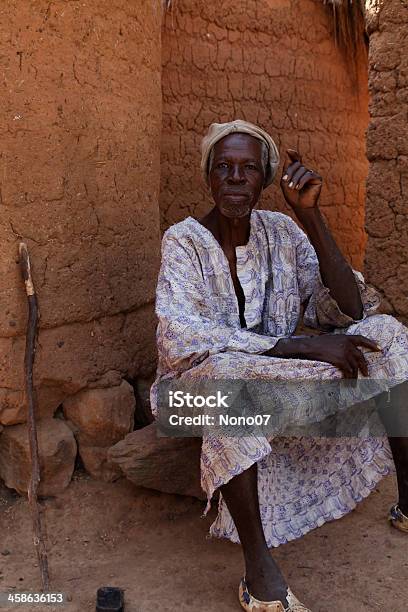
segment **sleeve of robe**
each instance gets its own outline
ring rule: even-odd
[[[367,285],[361,272],[352,269],[358,287],[363,308],[363,315],[361,319],[355,319],[342,312],[336,300],[331,296],[330,291],[323,283],[320,272],[319,262],[315,251],[306,234],[293,222],[296,227],[294,231],[296,243],[297,273],[301,302],[307,303],[304,313],[303,319],[306,326],[329,331],[335,328],[344,328],[361,321],[377,310],[380,303],[380,296],[374,288]]]
[[[156,297],[156,314],[158,318],[157,343],[160,359],[164,361],[170,370],[183,371],[199,363],[212,354],[227,351],[240,351],[252,354],[260,354],[274,346],[280,338],[256,333],[249,330],[220,323],[211,312],[211,296],[204,280],[199,260],[189,242],[173,235],[169,231],[164,234],[162,242],[162,261],[158,281]]]

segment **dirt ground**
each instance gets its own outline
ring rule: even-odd
[[[53,590],[66,592],[70,600],[64,607],[5,607],[0,610],[49,611],[84,612],[95,610],[95,595],[97,588],[104,585],[119,586],[125,590],[125,612],[196,612],[239,612],[237,590],[243,567],[240,546],[225,540],[206,538],[209,526],[215,516],[215,506],[205,518],[200,518],[206,504],[195,499],[165,494],[136,487],[123,479],[109,485],[95,481],[78,470],[68,489],[62,495],[44,501],[48,540],[49,560]],[[408,537],[390,527],[385,519],[388,508],[395,499],[395,481],[390,477],[383,480],[379,488],[353,512],[342,519],[325,525],[299,540],[278,548],[274,554],[286,574],[293,591],[315,612],[406,611],[408,598]],[[0,487],[0,592],[9,590],[30,591],[39,589],[39,573],[32,544],[31,523],[27,501],[8,490]]]

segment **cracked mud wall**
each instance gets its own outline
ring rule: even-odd
[[[257,123],[269,131],[277,141],[281,155],[288,148],[298,148],[309,165],[321,172],[325,181],[321,201],[322,208],[340,246],[351,263],[361,270],[365,243],[364,218],[365,183],[368,165],[365,155],[365,132],[368,122],[367,59],[363,54],[357,58],[359,79],[358,91],[353,90],[350,67],[335,44],[329,8],[311,0],[247,0],[216,2],[177,0],[166,17],[162,40],[163,52],[163,111],[162,166],[160,203],[162,230],[189,215],[200,216],[212,206],[201,179],[199,169],[199,148],[201,139],[210,123],[241,118]],[[261,207],[289,213],[277,184],[264,193]]]
[[[408,320],[408,43],[407,33],[408,25],[408,2],[399,0],[371,0],[367,3],[367,26],[370,37],[369,72],[369,84],[371,97],[370,106],[371,119],[367,139],[367,153],[370,163],[367,187],[367,215],[366,224],[368,236],[366,255],[366,267],[368,280],[379,289],[384,297],[385,309],[407,324]]]
[[[159,0],[133,3],[126,0],[99,0],[63,1],[33,0],[24,2],[4,2],[1,6],[1,75],[0,246],[0,424],[24,420],[22,406],[24,336],[27,316],[25,295],[17,266],[18,243],[22,239],[28,243],[41,313],[41,325],[35,374],[42,414],[51,414],[63,398],[86,386],[118,384],[123,376],[146,376],[155,366],[153,301],[159,260],[160,231],[158,202],[161,124],[161,51],[160,44],[161,10]]]

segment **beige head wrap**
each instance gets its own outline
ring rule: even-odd
[[[268,149],[268,161],[266,170],[265,187],[272,183],[277,171],[279,164],[279,153],[275,143],[268,133],[256,125],[243,120],[238,119],[231,122],[225,123],[215,123],[211,124],[207,133],[203,139],[201,145],[202,156],[201,161],[201,168],[204,179],[208,184],[208,163],[211,150],[218,141],[229,134],[236,132],[249,134],[265,143]]]

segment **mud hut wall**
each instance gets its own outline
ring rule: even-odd
[[[364,223],[365,182],[367,169],[365,153],[365,131],[368,122],[367,57],[358,58],[359,86],[355,92],[350,76],[351,70],[334,41],[330,11],[320,3],[309,0],[249,0],[245,2],[215,2],[178,0],[166,17],[162,36],[163,68],[162,78],[163,102],[162,166],[160,203],[162,230],[189,215],[200,216],[212,205],[199,174],[200,141],[210,123],[242,118],[258,123],[271,132],[278,143],[281,154],[289,147],[299,149],[307,163],[321,172],[325,181],[321,202],[328,221],[345,254],[354,265],[361,269],[365,242]],[[290,214],[276,185],[264,193],[261,207],[278,210]]]
[[[367,185],[366,223],[368,237],[366,255],[366,266],[367,278],[382,292],[387,310],[408,324],[408,42],[407,34],[408,24],[408,4],[398,0],[384,2],[371,1],[367,3],[366,17],[370,41],[369,66],[370,112],[371,117],[367,137],[367,153],[370,164]]]
[[[92,384],[117,384],[123,375],[143,375],[155,366],[153,299],[159,259],[159,211],[158,202],[161,124],[161,9],[159,1],[131,3],[126,0],[82,0],[78,2],[33,1],[1,4],[1,62],[2,66],[0,192],[0,423],[22,419],[23,355],[27,310],[17,262],[19,240],[28,242],[41,312],[41,328],[35,375],[42,412],[53,412],[62,398]]]

